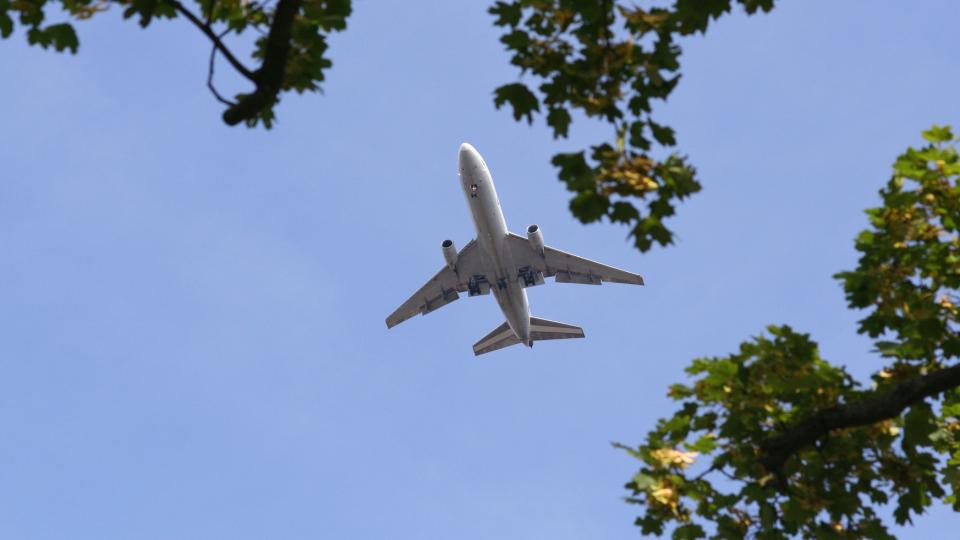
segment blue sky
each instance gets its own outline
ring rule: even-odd
[[[706,187],[672,221],[678,245],[642,254],[632,249],[619,225],[580,225],[567,210],[568,197],[548,161],[553,154],[609,139],[606,126],[575,122],[570,140],[554,141],[542,124],[529,127],[492,108],[494,87],[517,78],[482,2],[356,0],[349,30],[331,42],[334,64],[322,95],[286,96],[273,132],[225,127],[204,83],[208,45],[183,21],[162,21],[144,32],[113,10],[80,25],[81,51],[74,57],[26,47],[22,32],[0,44],[0,313],[0,538],[600,538],[635,537],[634,509],[619,501],[636,465],[608,442],[637,443],[658,418],[674,410],[664,393],[693,357],[726,354],[771,323],[786,323],[813,335],[825,356],[862,377],[879,366],[831,274],[855,264],[852,241],[897,155],[929,125],[960,120],[955,2],[785,2],[766,17],[727,16],[705,36],[684,40],[683,81],[659,115],[674,128]],[[470,345],[503,321],[492,299],[467,299],[387,332],[382,319],[443,264],[438,243],[448,237],[463,246],[474,234],[454,171],[459,143],[474,143],[492,170],[510,227],[539,223],[548,244],[644,274],[647,287],[548,285],[529,292],[533,314],[583,326],[589,338],[473,357]],[[956,518],[942,507],[901,533],[906,538],[938,538]],[[223,86],[235,83],[223,67]]]

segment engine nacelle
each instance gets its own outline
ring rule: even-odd
[[[534,224],[527,227],[527,238],[531,245],[537,253],[543,255],[544,251],[544,241],[542,233],[538,225]]]
[[[458,258],[458,252],[452,240],[447,239],[443,241],[441,245],[444,258],[451,269],[455,269]]]

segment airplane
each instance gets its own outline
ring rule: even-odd
[[[586,337],[581,327],[531,316],[525,288],[543,284],[545,277],[554,277],[555,282],[599,285],[604,282],[644,285],[643,278],[639,275],[586,259],[545,245],[541,230],[537,224],[527,226],[525,238],[508,230],[490,172],[484,160],[473,146],[464,142],[459,149],[459,178],[478,236],[458,252],[452,240],[443,240],[441,247],[446,264],[440,271],[387,318],[386,322],[388,329],[418,314],[424,315],[458,299],[460,293],[466,292],[471,297],[492,293],[505,317],[506,321],[473,345],[474,355],[479,355],[517,344],[523,344],[532,348],[534,341]]]

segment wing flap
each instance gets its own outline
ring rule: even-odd
[[[456,270],[445,266],[432,278],[398,308],[386,318],[386,324],[389,329],[418,314],[425,315],[458,299],[459,293],[468,291],[470,278],[482,272],[480,261],[480,253],[475,240],[471,240],[458,254]]]
[[[555,275],[555,282],[560,283],[574,283],[581,284],[602,285],[602,280],[600,277],[589,274],[584,274],[568,271],[558,271]]]
[[[534,269],[547,277],[555,277],[555,282],[599,285],[604,282],[644,285],[642,276],[553,248],[545,245],[542,255],[534,250],[527,239],[513,233],[509,233],[508,242],[515,264],[522,270],[524,266]],[[520,272],[522,278],[524,273]]]
[[[433,311],[458,299],[457,280],[453,271],[446,266],[390,315],[386,320],[387,327],[390,328],[418,314],[426,314]]]

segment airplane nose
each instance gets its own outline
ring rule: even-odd
[[[461,170],[466,169],[474,169],[480,167],[482,163],[480,156],[476,149],[468,143],[464,143],[460,145],[458,159]]]
[[[459,152],[459,160],[461,163],[470,158],[477,151],[468,143],[465,142],[460,145]]]

